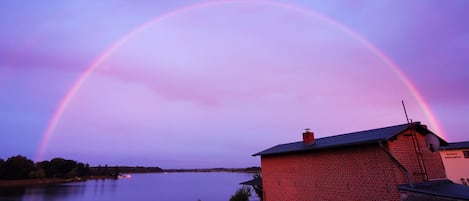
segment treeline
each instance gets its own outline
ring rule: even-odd
[[[70,178],[90,175],[90,169],[88,164],[81,163],[71,160],[60,158],[55,158],[49,161],[43,161],[35,163],[31,160],[23,156],[19,155],[8,158],[5,162],[3,159],[0,159],[0,179],[14,180],[19,179],[49,178]]]
[[[47,178],[61,178],[65,179],[78,177],[97,176],[116,176],[120,173],[117,167],[100,167],[92,168],[87,164],[61,158],[55,158],[49,161],[43,161],[35,163],[26,157],[19,155],[8,158],[6,161],[0,158],[0,180],[34,179]]]
[[[246,168],[212,168],[194,169],[165,169],[162,171],[167,172],[238,172],[253,173],[257,173],[261,172],[261,168],[259,167],[250,167]]]
[[[164,170],[159,167],[153,167],[133,166],[117,166],[119,173],[157,173],[164,172],[162,171]],[[96,169],[96,170],[100,167],[91,167],[92,171]]]

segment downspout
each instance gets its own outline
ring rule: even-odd
[[[379,140],[379,144],[381,148],[391,160],[392,161],[396,164],[403,173],[404,174],[408,184],[409,184],[411,188],[415,188],[414,187],[410,179],[408,171],[391,153],[385,148],[381,140],[380,142]]]

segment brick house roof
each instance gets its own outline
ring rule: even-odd
[[[415,122],[411,124],[404,124],[369,130],[350,133],[343,134],[327,137],[315,139],[315,143],[311,145],[305,145],[302,141],[291,143],[277,145],[263,151],[253,154],[253,156],[275,155],[282,154],[299,152],[320,150],[325,149],[336,148],[348,146],[353,146],[372,143],[383,142],[390,140],[397,135],[411,127],[411,126],[419,132],[425,135],[430,133],[435,134],[427,129],[426,126],[420,124],[420,122]],[[445,145],[448,143],[439,137],[440,144]]]
[[[465,142],[461,142],[449,143],[445,146],[442,147],[443,150],[447,150],[464,149],[469,149],[469,141],[463,141]]]

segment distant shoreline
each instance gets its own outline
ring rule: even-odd
[[[193,169],[163,169],[163,172],[171,173],[184,172],[195,172],[193,173],[202,172],[224,172],[243,173],[260,173],[261,169],[258,167],[252,167],[250,168],[213,168]]]

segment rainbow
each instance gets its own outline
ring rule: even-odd
[[[443,130],[437,119],[431,110],[428,104],[411,81],[387,55],[359,34],[346,26],[335,20],[311,10],[307,8],[280,2],[263,0],[258,1],[238,0],[223,0],[221,1],[210,1],[194,4],[173,10],[158,16],[136,27],[114,43],[98,56],[84,71],[75,82],[63,98],[54,113],[42,137],[36,156],[36,161],[42,160],[50,139],[65,110],[80,88],[89,77],[98,67],[101,63],[111,56],[114,51],[120,47],[130,39],[139,33],[152,26],[168,18],[193,10],[209,7],[230,4],[247,4],[266,5],[286,9],[316,18],[328,23],[334,26],[348,34],[368,48],[389,67],[394,71],[394,72],[410,91],[413,96],[415,97],[424,113],[435,131],[441,136],[445,137]]]

